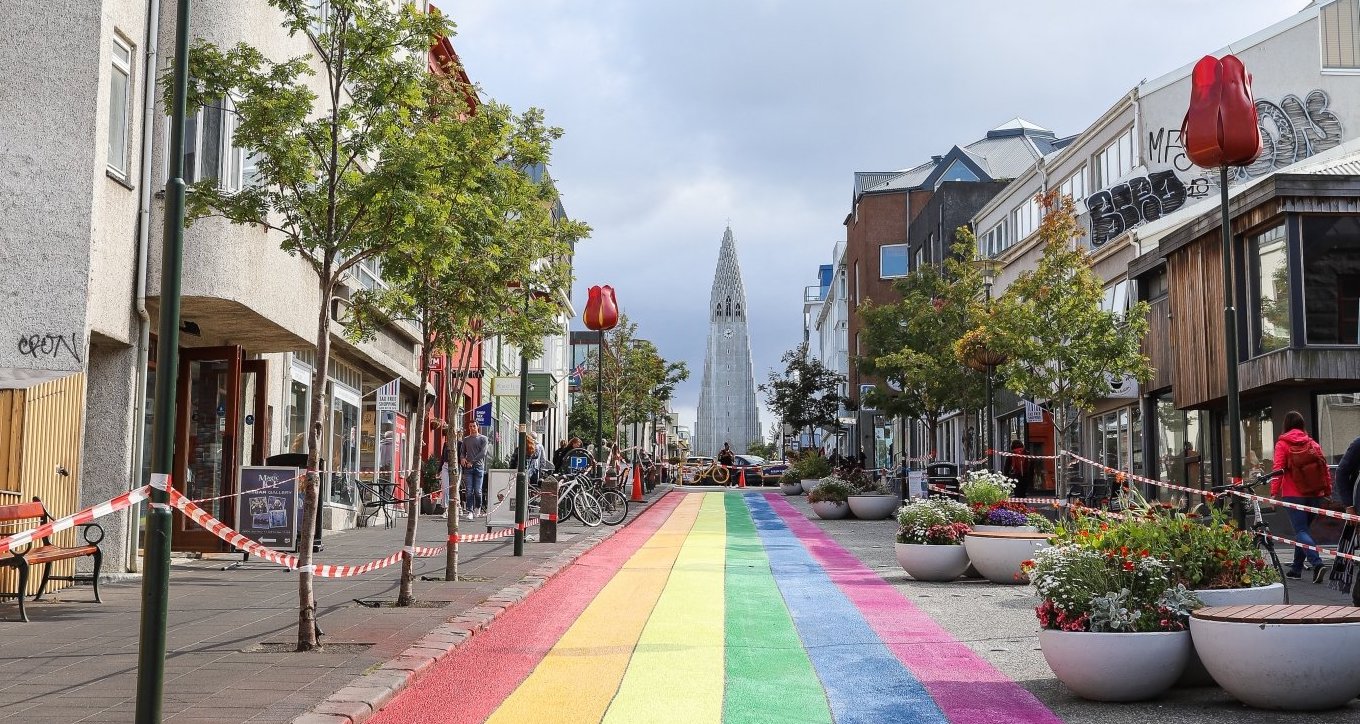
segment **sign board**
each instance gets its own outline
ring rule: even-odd
[[[1111,374],[1107,373],[1106,377],[1109,382],[1110,390],[1107,398],[1135,399],[1139,397],[1139,385],[1136,379],[1131,376],[1125,376],[1118,378]]]
[[[292,467],[246,466],[240,469],[240,494],[237,498],[237,511],[236,530],[248,538],[270,549],[290,551],[296,549],[298,520],[300,508],[299,481],[302,469]]]
[[[914,498],[922,498],[927,497],[927,480],[926,471],[922,470],[910,470],[908,474],[909,497]]]
[[[588,456],[583,454],[568,456],[567,461],[568,469],[574,472],[586,471],[590,466],[590,460]]]
[[[399,405],[399,399],[400,379],[395,379],[376,389],[376,407],[378,412],[397,412]]]
[[[1037,404],[1028,400],[1024,400],[1025,414],[1025,419],[1026,423],[1042,423],[1044,420],[1042,408]]]
[[[488,402],[478,406],[474,410],[474,416],[475,424],[479,427],[490,427],[492,424],[492,403]]]
[[[486,525],[490,528],[496,528],[510,526],[515,524],[516,504],[514,495],[517,471],[508,469],[490,469],[487,475],[487,496],[486,505],[490,513]]]
[[[568,391],[573,393],[581,391],[582,381],[582,377],[577,374],[571,374],[568,379]]]
[[[520,377],[494,377],[492,380],[492,396],[518,396],[520,389]]]

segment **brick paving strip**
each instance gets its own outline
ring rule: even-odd
[[[597,529],[578,542],[560,551],[525,575],[516,583],[502,588],[478,605],[438,626],[399,654],[376,669],[357,677],[306,713],[294,719],[292,724],[359,724],[370,718],[396,695],[421,677],[433,664],[447,656],[470,637],[484,630],[508,610],[518,604],[583,555],[627,525],[664,495],[664,489],[658,489],[646,502],[630,504],[629,519],[622,526]]]

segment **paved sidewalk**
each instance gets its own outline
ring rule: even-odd
[[[523,558],[513,558],[511,540],[460,544],[461,573],[467,581],[417,581],[414,588],[421,607],[401,609],[360,605],[354,599],[395,601],[400,566],[347,579],[314,579],[326,651],[306,653],[274,652],[269,644],[289,645],[296,640],[297,577],[276,566],[254,560],[235,570],[220,570],[232,560],[175,559],[172,571],[164,709],[167,722],[286,722],[306,713],[364,673],[374,671],[446,623],[482,609],[486,600],[520,584],[530,573],[555,570],[616,529],[588,529],[574,522],[561,525],[557,544],[528,543]],[[28,608],[32,623],[19,623],[14,602],[0,602],[0,663],[7,675],[0,682],[0,722],[50,723],[127,722],[133,719],[141,587],[139,580],[102,585],[103,605],[93,604],[88,586],[70,588]],[[404,533],[404,519],[391,529],[373,528],[326,534],[318,563],[361,563],[399,550]],[[417,545],[440,545],[445,537],[445,520],[421,516]],[[416,575],[443,576],[443,556],[416,560]],[[648,503],[630,505],[630,519],[665,492],[665,487],[652,494]],[[463,522],[463,533],[485,531]]]

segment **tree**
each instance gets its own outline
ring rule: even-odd
[[[925,422],[933,442],[942,416],[956,409],[975,409],[984,403],[981,374],[961,363],[955,352],[955,344],[980,322],[982,312],[979,300],[984,288],[980,274],[968,264],[974,258],[976,245],[969,229],[960,227],[952,253],[941,268],[929,264],[919,267],[893,285],[901,298],[899,302],[877,305],[866,302],[859,312],[864,324],[866,354],[855,359],[860,372],[887,380],[888,389],[876,388],[865,396],[865,404],[893,416],[903,416]]]
[[[324,412],[327,408],[332,324],[330,303],[346,274],[355,266],[393,249],[402,239],[401,226],[426,213],[427,175],[410,173],[414,139],[428,139],[427,127],[459,113],[446,94],[433,94],[426,64],[432,42],[451,33],[452,27],[442,16],[384,0],[330,0],[324,15],[309,0],[268,0],[284,17],[283,26],[291,36],[308,33],[315,40],[313,56],[274,61],[244,42],[226,50],[200,40],[190,49],[190,110],[205,106],[232,107],[235,120],[233,146],[249,149],[256,164],[255,178],[241,190],[223,191],[215,178],[194,183],[187,210],[189,223],[211,215],[262,227],[288,252],[303,259],[316,273],[318,292],[316,352],[307,443],[309,471],[319,469]],[[311,570],[313,535],[318,506],[318,476],[310,472],[303,481],[304,503],[299,528],[299,650],[318,649]]]
[[[777,450],[775,443],[767,441],[762,438],[758,438],[750,441],[746,447],[747,454],[769,459],[773,459],[775,457]]]
[[[782,375],[774,370],[769,373],[768,380],[758,387],[766,396],[766,404],[784,422],[799,430],[807,429],[810,434],[816,427],[837,425],[837,413],[845,399],[839,392],[846,377],[825,367],[818,359],[810,356],[808,343],[803,343],[781,356],[785,368]]]
[[[1070,199],[1051,192],[1040,197],[1045,213],[1038,231],[1043,251],[1037,266],[1020,274],[996,303],[994,316],[974,331],[1010,358],[998,371],[1006,386],[1020,395],[1048,402],[1060,440],[1066,440],[1080,412],[1089,411],[1095,401],[1109,396],[1111,380],[1131,376],[1145,383],[1153,372],[1139,345],[1147,330],[1148,304],[1140,301],[1127,311],[1102,309],[1103,287],[1101,279],[1092,271],[1089,254],[1074,242],[1083,234]]]

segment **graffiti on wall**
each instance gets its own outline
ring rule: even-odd
[[[77,362],[81,362],[80,356],[77,350],[79,346],[80,336],[73,332],[69,336],[53,333],[37,333],[19,334],[17,346],[20,355],[36,358],[57,358],[66,354]]]
[[[1086,201],[1090,217],[1090,242],[1092,247],[1097,248],[1138,224],[1154,220],[1183,206],[1187,197],[1187,188],[1171,169],[1134,178],[1093,194]]]
[[[1185,154],[1179,128],[1163,127],[1147,131],[1145,153],[1148,167],[1166,169],[1122,182],[1089,196],[1086,203],[1090,212],[1090,238],[1092,247],[1098,248],[1133,226],[1153,220],[1184,205],[1188,200],[1215,195],[1219,192],[1219,177],[1216,171],[1196,167]],[[1315,89],[1302,96],[1290,94],[1278,100],[1258,99],[1255,103],[1263,148],[1261,156],[1250,166],[1233,169],[1229,182],[1243,182],[1275,171],[1339,145],[1345,133],[1340,118],[1330,109],[1331,99],[1325,90]]]

